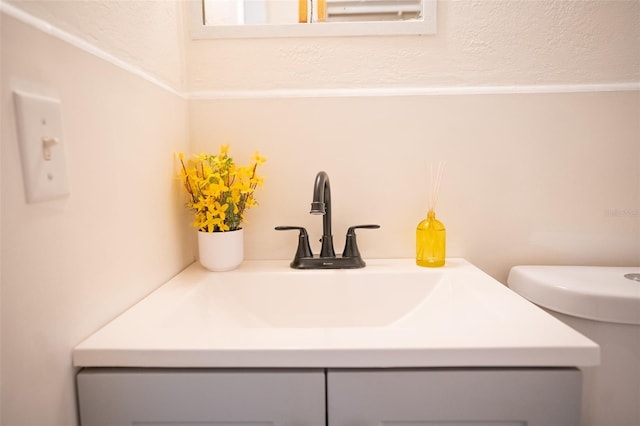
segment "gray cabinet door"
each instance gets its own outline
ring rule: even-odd
[[[88,369],[80,372],[77,376],[81,425],[85,426],[128,425],[161,426],[267,426],[325,426],[325,378],[323,370],[243,370],[163,369]]]
[[[581,379],[580,372],[575,369],[422,369],[418,370],[328,370],[328,425],[333,426],[463,426],[579,426]]]

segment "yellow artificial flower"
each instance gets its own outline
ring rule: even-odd
[[[258,166],[267,160],[256,152],[252,162],[250,166],[237,166],[228,154],[229,144],[220,146],[220,151],[218,155],[210,155],[202,153],[185,162],[184,155],[178,152],[178,157],[182,167],[177,177],[182,183],[190,198],[186,205],[194,212],[193,226],[202,231],[209,232],[218,232],[238,229],[244,219],[244,213],[246,209],[257,205],[254,194],[256,188],[263,185],[264,177],[256,175]]]
[[[260,156],[260,155],[258,151],[257,150],[254,154],[253,161],[258,165],[260,165],[267,161],[266,157]]]

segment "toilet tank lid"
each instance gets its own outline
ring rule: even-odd
[[[625,278],[626,274],[640,274],[640,267],[567,266],[520,265],[512,268],[508,277],[508,286],[522,296],[542,307],[565,314],[588,319],[609,322],[629,324],[640,324],[640,282]]]

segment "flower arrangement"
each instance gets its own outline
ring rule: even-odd
[[[185,162],[183,153],[178,153],[182,168],[178,177],[182,182],[189,196],[189,200],[186,205],[194,212],[193,226],[202,232],[216,232],[233,231],[239,229],[244,219],[245,210],[257,205],[254,193],[257,187],[263,186],[263,177],[257,175],[257,168],[267,160],[256,152],[249,166],[237,166],[228,154],[229,145],[222,145],[218,155],[200,154]]]

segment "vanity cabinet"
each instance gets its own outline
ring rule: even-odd
[[[243,370],[193,369],[123,369],[96,368],[82,370],[77,378],[81,426],[120,426],[133,425],[156,426],[266,426],[308,426],[325,425],[325,376],[323,370]]]
[[[78,375],[78,391],[82,426],[118,425],[173,426],[199,425],[236,426],[365,426],[413,424],[417,425],[514,426],[579,426],[581,377],[579,370],[570,368],[533,368],[529,369],[487,368],[367,369],[228,369],[122,369],[92,368],[82,370]]]
[[[329,424],[337,426],[396,426],[400,425],[459,426],[579,426],[581,375],[578,369],[471,369],[373,370],[330,370],[327,375]]]

